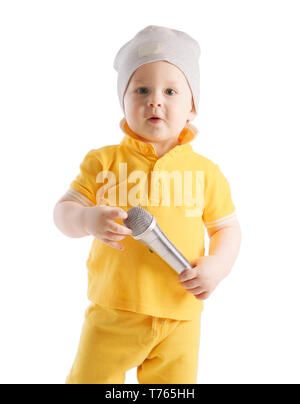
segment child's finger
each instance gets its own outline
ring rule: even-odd
[[[115,220],[113,219],[118,219],[118,218],[122,219],[126,219],[128,216],[127,212],[120,208],[113,208],[109,211],[108,212],[108,216],[109,218]]]
[[[109,246],[116,249],[120,250],[124,250],[124,247],[120,244],[116,242],[111,241],[107,239],[103,239],[102,241]]]
[[[199,286],[200,287],[192,288],[187,289],[189,293],[190,292],[191,294],[198,295],[202,294],[206,292],[207,292],[203,287]]]
[[[115,222],[111,221],[109,221],[107,230],[112,233],[123,235],[130,235],[132,234],[132,230]]]
[[[111,241],[120,241],[126,237],[126,235],[122,235],[112,232],[107,232],[106,235],[106,239],[110,240]]]
[[[195,269],[185,269],[179,276],[179,281],[182,282],[187,281],[185,280],[190,280],[196,277],[197,273]]]
[[[180,281],[181,285],[186,289],[190,291],[192,289],[198,288],[200,287],[199,282],[196,278],[193,279],[184,281]]]
[[[208,292],[204,292],[196,295],[194,296],[199,300],[203,300],[207,299],[210,295],[210,293]]]

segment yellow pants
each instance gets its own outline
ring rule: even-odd
[[[66,380],[66,384],[124,384],[126,371],[137,366],[137,378],[140,384],[197,384],[198,357],[200,337],[200,316],[194,320],[179,320],[164,318],[159,318],[133,312],[103,307],[92,303],[85,312],[85,318],[77,354],[70,373]]]

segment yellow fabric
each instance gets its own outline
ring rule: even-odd
[[[142,314],[102,307],[93,303],[86,309],[85,320],[76,357],[71,370],[66,380],[66,384],[124,384],[126,371],[137,366],[137,377],[140,384],[196,384],[198,364],[200,332],[200,317],[187,321],[183,321],[153,317]]]
[[[232,202],[229,184],[217,165],[210,160],[194,152],[190,143],[197,134],[197,129],[192,125],[187,125],[178,137],[180,144],[158,159],[154,145],[145,142],[131,130],[124,118],[119,124],[125,134],[121,144],[94,149],[87,153],[80,166],[80,172],[70,186],[69,193],[87,206],[102,205],[119,206],[126,211],[133,207],[126,202],[125,206],[120,204],[119,192],[124,185],[124,179],[120,180],[119,171],[119,163],[127,163],[127,176],[136,169],[147,173],[147,180],[140,184],[141,188],[139,196],[144,198],[143,203],[138,203],[153,215],[162,230],[170,240],[186,258],[190,262],[205,254],[204,246],[205,236],[204,226],[213,227],[233,219],[235,215],[235,208]],[[99,305],[160,317],[182,320],[190,320],[199,315],[203,308],[203,302],[198,300],[178,283],[178,274],[158,256],[150,252],[146,246],[129,236],[119,243],[124,244],[125,250],[119,251],[94,238],[87,262],[88,274],[88,299]],[[151,171],[161,174],[164,170],[169,173],[178,170],[184,179],[184,171],[191,171],[192,179],[196,184],[196,171],[200,172],[201,195],[191,205],[175,206],[174,186],[170,185],[171,195],[169,206],[165,206],[164,195],[160,187],[156,198],[152,198],[154,192],[151,187]],[[101,189],[108,180],[99,183],[99,173],[106,170],[114,173],[117,181],[116,185],[104,193]],[[137,186],[138,180],[127,184],[128,194]],[[118,223],[123,224],[122,220],[117,220]]]

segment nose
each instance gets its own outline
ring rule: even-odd
[[[148,106],[151,107],[160,107],[162,106],[162,102],[160,97],[158,93],[157,92],[153,92],[150,96],[148,102]]]
[[[153,108],[160,107],[162,106],[161,102],[157,101],[151,101],[153,102],[148,102],[148,106]]]

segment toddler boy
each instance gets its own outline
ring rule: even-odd
[[[119,124],[125,135],[120,144],[106,146],[89,151],[80,165],[80,172],[65,195],[56,204],[53,217],[57,226],[65,235],[72,237],[95,236],[87,262],[88,276],[88,298],[92,303],[87,309],[77,354],[66,382],[70,384],[85,384],[124,383],[126,371],[136,366],[139,384],[196,384],[197,377],[200,329],[200,318],[204,301],[230,271],[237,256],[240,244],[240,230],[231,196],[229,184],[217,165],[210,160],[194,152],[190,143],[199,132],[190,122],[197,116],[199,99],[199,64],[200,49],[197,42],[184,32],[163,27],[151,25],[141,31],[121,48],[115,58],[114,66],[118,73],[118,96],[125,116]],[[184,271],[179,275],[158,256],[141,243],[130,236],[131,230],[122,224],[130,207],[141,205],[151,213],[164,233],[192,265],[192,269]],[[209,257],[204,254],[204,225],[210,238]]]

